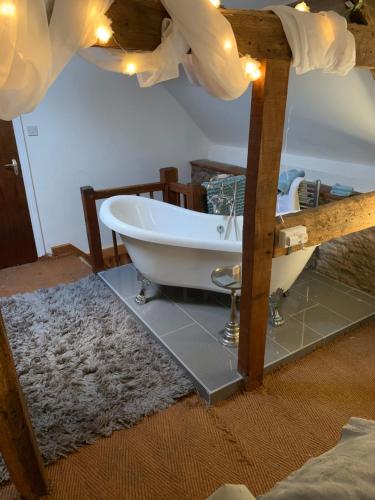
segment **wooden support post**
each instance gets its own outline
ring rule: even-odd
[[[47,494],[47,485],[42,460],[40,455],[18,379],[11,351],[6,334],[5,326],[0,311],[0,450],[10,474],[11,478],[22,497],[28,500],[36,499]]]
[[[100,233],[98,218],[97,214],[95,192],[91,186],[85,186],[80,188],[86,226],[87,235],[90,253],[90,260],[93,271],[96,273],[105,269],[105,266],[103,258]]]
[[[262,384],[268,313],[268,306],[273,251],[277,189],[281,155],[289,75],[290,61],[278,60],[262,61],[262,77],[253,84],[246,187],[243,234],[243,249],[241,309],[238,369],[246,378],[246,388],[250,390]]]
[[[179,206],[179,194],[169,190],[168,184],[173,182],[178,183],[178,169],[175,167],[167,167],[159,169],[160,175],[160,182],[164,184],[163,191],[163,201],[174,205]]]
[[[199,212],[204,212],[204,201],[205,189],[200,185],[191,183],[187,185],[187,196],[186,194],[187,203],[186,208]]]

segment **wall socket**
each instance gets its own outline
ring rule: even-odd
[[[297,226],[280,230],[279,233],[279,247],[284,248],[288,248],[299,245],[305,245],[308,241],[308,237],[307,228],[301,225]]]
[[[29,125],[31,126],[27,126],[27,135],[30,136],[37,136],[39,135],[38,126],[34,125]]]

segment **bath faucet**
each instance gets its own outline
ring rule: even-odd
[[[212,204],[213,212],[216,215],[226,215],[226,211],[232,212],[235,201],[234,189],[232,195],[225,194],[224,189],[224,184],[222,181],[220,188],[220,193],[213,194],[212,196],[208,197],[208,202]],[[207,189],[212,188],[214,182],[222,180],[228,176],[219,175],[211,178],[207,187]]]
[[[230,194],[224,192],[224,183],[221,181],[220,192],[214,194],[207,198],[208,203],[212,204],[213,213],[216,215],[229,215],[229,219],[227,220],[224,238],[225,240],[229,239],[232,224],[234,227],[235,235],[237,242],[240,238],[240,232],[238,226],[236,212],[237,188],[237,182],[235,181],[234,186],[225,186],[231,190]],[[229,176],[218,175],[210,179],[207,189],[212,188],[214,182],[221,180]]]
[[[233,203],[233,202],[232,198],[227,196],[222,193],[223,194],[216,194],[210,197],[209,200],[211,202],[213,209],[213,213],[216,215],[223,215],[223,213],[226,209],[228,206],[230,210]]]

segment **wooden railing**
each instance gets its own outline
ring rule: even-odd
[[[160,181],[151,183],[97,190],[90,186],[81,187],[81,195],[86,226],[87,235],[90,253],[90,262],[94,272],[98,272],[106,268],[104,261],[96,203],[96,201],[119,195],[147,195],[153,200],[155,193],[161,193],[163,201],[178,206],[197,211],[203,211],[203,197],[204,189],[198,185],[178,183],[178,170],[174,167],[160,168]],[[116,266],[120,264],[120,258],[116,233],[112,230],[112,236]]]

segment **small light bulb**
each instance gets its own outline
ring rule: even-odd
[[[112,35],[112,34],[111,30],[107,27],[103,25],[100,25],[96,30],[96,36],[99,42],[103,44],[107,44],[110,39]]]
[[[226,51],[230,51],[232,48],[232,44],[231,40],[228,39],[224,41],[224,48]]]
[[[310,7],[303,1],[294,6],[296,10],[298,10],[302,12],[310,12]]]
[[[137,68],[135,64],[130,62],[131,63],[127,63],[125,69],[125,74],[132,76],[136,73]]]
[[[7,1],[2,1],[0,4],[0,15],[10,17],[14,17],[16,13],[16,8],[15,4],[11,1],[5,0]]]
[[[210,0],[211,3],[214,7],[219,8],[221,4],[220,0]]]
[[[249,78],[252,82],[260,78],[262,73],[261,74],[260,64],[258,61],[254,60],[248,60],[245,65],[245,73]]]

